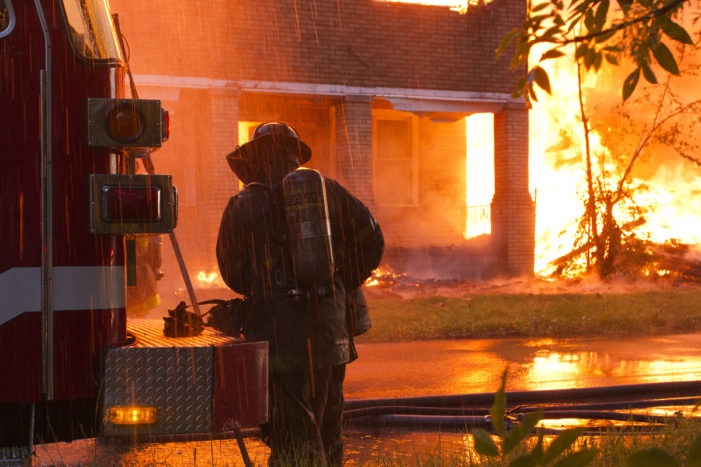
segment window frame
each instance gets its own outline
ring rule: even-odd
[[[385,109],[372,109],[372,168],[373,174],[372,178],[374,199],[378,206],[385,207],[418,207],[419,203],[419,174],[418,125],[418,116],[411,113]],[[377,168],[383,160],[391,160],[392,158],[384,157],[380,157],[378,153],[378,145],[377,138],[378,134],[377,127],[377,123],[381,120],[408,121],[410,133],[410,158],[411,178],[410,182],[411,201],[408,203],[393,203],[384,202],[378,198],[377,194],[378,178],[378,172]]]
[[[78,32],[73,26],[73,22],[69,17],[66,2],[71,1],[79,2],[81,0],[60,0],[59,5],[64,18],[64,23],[68,41],[74,54],[81,59],[91,62],[106,63],[106,64],[121,63],[124,61],[123,54],[109,4],[106,0],[84,0],[92,5],[93,8],[103,5],[109,24],[109,39],[103,34],[100,35],[101,41],[99,44],[96,40],[93,46],[97,48],[98,55],[88,55],[81,52],[76,45],[75,38],[71,30]],[[99,26],[105,27],[104,22],[97,25],[87,23],[81,11],[81,25],[85,27],[87,32],[93,35],[104,32]],[[99,50],[100,45],[105,45],[109,41],[114,50],[110,51],[103,51]]]
[[[9,19],[8,26],[0,32],[0,39],[5,37],[12,33],[16,23],[16,19],[13,8],[12,4],[12,0],[1,0],[4,4],[6,8]]]

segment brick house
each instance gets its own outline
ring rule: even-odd
[[[178,234],[187,258],[195,270],[217,270],[213,252],[221,211],[238,186],[223,157],[248,136],[258,122],[280,120],[293,125],[314,152],[308,165],[341,182],[372,208],[384,230],[388,247],[386,260],[397,269],[418,273],[464,277],[532,274],[534,256],[534,207],[528,189],[528,113],[522,103],[509,97],[520,74],[508,70],[509,54],[495,60],[494,52],[504,35],[522,22],[526,9],[524,0],[494,0],[489,4],[472,7],[463,15],[445,8],[367,0],[199,0],[110,0],[112,11],[117,14],[130,47],[132,68],[141,98],[159,98],[171,113],[171,140],[153,156],[159,172],[173,173],[180,195],[180,223]],[[494,195],[491,202],[491,235],[465,240],[466,155],[471,150],[466,140],[466,115],[486,112],[494,114]]]

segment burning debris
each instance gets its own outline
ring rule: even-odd
[[[384,265],[373,271],[371,276],[366,281],[364,285],[367,287],[384,287],[388,288],[401,287],[419,287],[420,285],[407,277],[407,275],[403,273],[398,273],[388,266]]]
[[[616,251],[606,258],[609,272],[606,277],[622,276],[634,279],[640,278],[667,279],[676,281],[701,283],[701,258],[694,245],[683,243],[677,240],[669,240],[663,243],[638,238],[632,234],[623,238],[619,238],[618,244],[613,247],[609,246],[609,251]],[[556,259],[551,263],[556,267],[551,277],[564,277],[568,276],[568,270],[586,268],[582,262],[595,254],[596,244],[591,241]]]
[[[198,287],[203,288],[225,288],[227,287],[218,272],[213,271],[209,273],[203,270],[200,270],[197,275],[197,283]]]

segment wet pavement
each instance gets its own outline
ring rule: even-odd
[[[637,338],[454,340],[358,345],[359,360],[348,366],[345,388],[346,399],[387,398],[489,392],[497,390],[503,369],[509,367],[506,391],[606,386],[652,382],[701,380],[701,333]],[[92,440],[37,446],[34,465],[130,465],[181,466],[214,465],[218,466],[243,465],[236,440],[211,440],[194,442],[133,444],[127,443],[109,443]],[[400,430],[370,433],[355,429],[346,432],[348,465],[379,464],[401,456],[411,464],[412,457],[435,454],[437,450],[457,456],[468,455],[468,435],[457,433],[406,432]],[[265,465],[268,452],[266,447],[254,437],[245,440],[251,457],[256,464]]]
[[[358,345],[359,359],[348,367],[344,393],[348,399],[384,398],[434,395],[493,392],[498,389],[501,374],[508,367],[507,391],[592,387],[655,382],[701,380],[701,334],[678,335],[634,338],[629,337],[560,339],[522,339],[450,340]]]

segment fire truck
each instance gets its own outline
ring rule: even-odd
[[[145,235],[172,234],[177,222],[177,192],[168,174],[135,174],[135,163],[168,140],[168,113],[158,100],[137,99],[125,92],[127,66],[107,0],[0,0],[0,448],[7,449],[31,449],[32,443],[62,441],[99,435],[225,432],[260,423],[266,418],[267,343],[239,340],[207,331],[198,336],[168,339],[163,336],[163,322],[126,322],[125,291],[135,280],[135,238]]]

